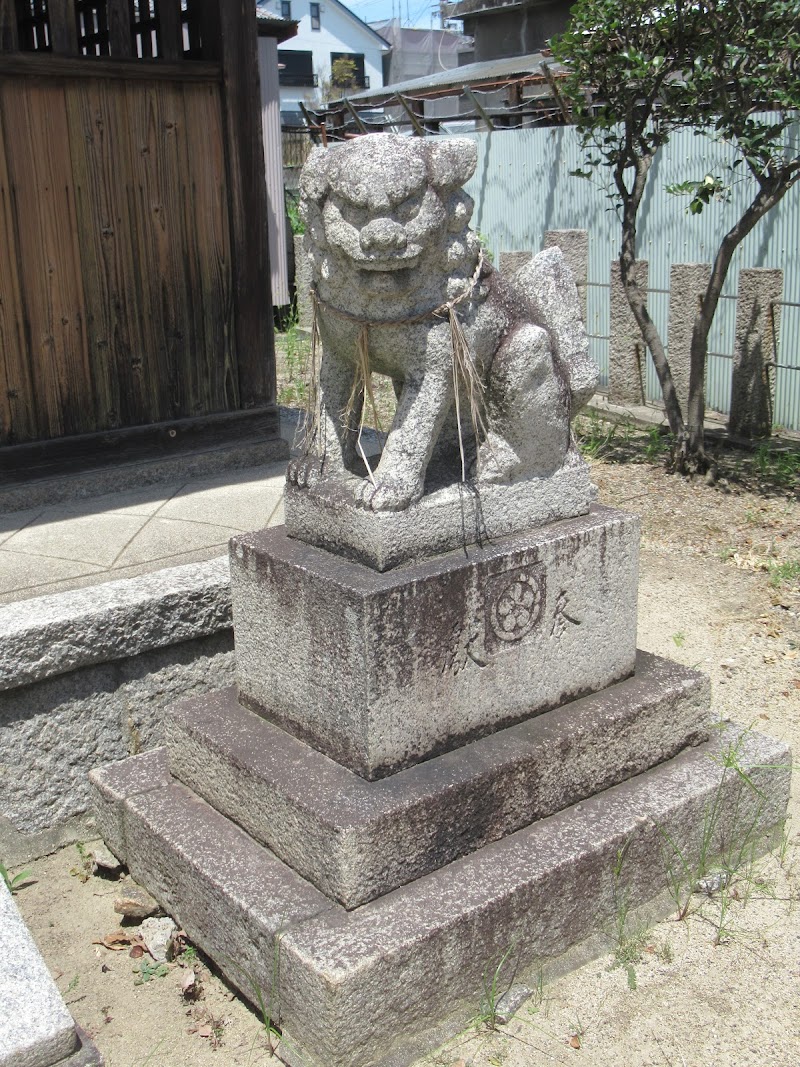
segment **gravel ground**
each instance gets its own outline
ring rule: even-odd
[[[800,1061],[800,914],[796,905],[800,883],[800,826],[796,785],[782,850],[738,874],[725,893],[693,898],[691,914],[681,922],[674,917],[646,931],[631,928],[615,954],[611,936],[608,954],[556,981],[547,981],[507,1025],[495,1030],[477,1023],[424,1062],[437,1067],[534,1067],[551,1063],[616,1067],[795,1067]],[[717,712],[800,747],[800,513],[797,479],[785,458],[723,456],[721,486],[675,478],[653,464],[629,461],[661,447],[654,434],[597,444],[595,428],[584,438],[602,501],[640,514],[643,525],[639,615],[639,646],[709,673]],[[78,1022],[94,1036],[110,1067],[256,1065],[275,1061],[257,1017],[191,953],[143,983],[141,961],[95,943],[120,925],[111,905],[121,886],[86,874],[78,849],[71,847],[29,866],[33,877],[16,899]],[[199,999],[186,999],[180,986],[190,968],[198,974]]]

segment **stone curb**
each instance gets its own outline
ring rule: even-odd
[[[227,555],[208,561],[165,569],[139,577],[108,582],[95,586],[12,603],[0,609],[0,690],[10,690],[90,665],[122,659],[155,649],[213,634],[231,627],[231,609]]]
[[[0,880],[0,1024],[0,1067],[50,1067],[76,1052],[80,1044],[74,1022],[5,884]]]

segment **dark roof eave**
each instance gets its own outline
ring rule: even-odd
[[[278,44],[282,43],[296,36],[300,21],[279,19],[262,19],[256,18],[257,28],[257,35],[260,37],[271,37],[276,38]]]
[[[447,19],[463,20],[465,18],[471,19],[486,16],[491,16],[505,11],[534,6],[537,0],[454,0],[454,2],[442,4],[441,8],[443,16]]]
[[[479,88],[483,85],[522,78],[531,78],[545,82],[540,64],[544,61],[557,76],[563,68],[550,57],[540,52],[520,56],[468,64],[445,71],[433,76],[424,76],[406,81],[349,95],[349,101],[363,105],[372,104],[378,107],[388,106],[388,102],[398,92],[405,93],[424,92],[433,97],[437,95],[445,96],[459,93],[465,84]],[[342,102],[344,98],[329,103],[328,107]]]

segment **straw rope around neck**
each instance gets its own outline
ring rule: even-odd
[[[312,308],[310,374],[311,379],[307,395],[302,447],[304,454],[310,453],[320,430],[320,419],[318,385],[318,358],[320,342],[319,323],[320,310],[358,325],[355,375],[349,399],[342,418],[347,428],[360,398],[361,402],[356,446],[365,465],[370,481],[375,485],[375,478],[362,444],[362,436],[368,399],[377,430],[381,429],[372,383],[372,372],[369,353],[369,332],[371,328],[392,327],[417,324],[429,318],[449,318],[451,336],[453,381],[462,481],[467,482],[466,462],[461,417],[460,388],[464,389],[468,399],[470,418],[476,439],[486,437],[484,384],[476,371],[463,327],[455,309],[473,294],[478,284],[484,262],[484,254],[481,248],[475,269],[463,291],[456,297],[424,312],[398,319],[370,320],[339,308],[321,299],[314,285],[310,290]]]

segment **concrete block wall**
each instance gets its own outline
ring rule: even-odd
[[[184,696],[212,691],[233,681],[234,663],[227,556],[209,562],[168,569],[147,576],[7,605],[0,609],[0,860],[11,866],[92,834],[88,772],[92,768],[162,743],[161,721],[165,707]]]

